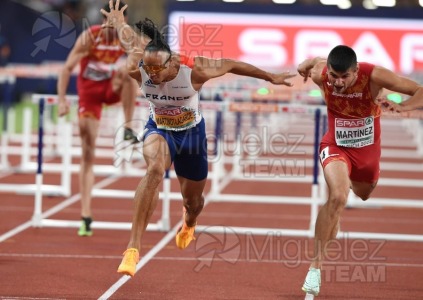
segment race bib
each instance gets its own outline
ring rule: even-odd
[[[97,65],[93,63],[88,63],[82,75],[84,78],[95,81],[101,81],[109,79],[112,77],[112,70],[109,68],[101,68]]]
[[[195,123],[195,112],[191,109],[184,107],[166,107],[162,108],[154,108],[155,117],[155,121],[157,125],[157,128],[169,130],[173,130],[178,129],[180,130],[185,129],[192,127]]]
[[[370,116],[365,118],[359,119],[347,119],[335,118],[335,134],[336,144],[339,146],[355,148],[365,147],[374,143],[374,116]]]

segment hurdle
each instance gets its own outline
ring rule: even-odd
[[[37,167],[36,182],[36,187],[34,203],[34,212],[32,218],[32,223],[33,227],[45,227],[76,228],[80,226],[80,221],[49,219],[44,218],[42,210],[42,199],[45,191],[43,188],[43,172],[42,168],[43,164],[43,153],[44,111],[46,98],[42,97],[39,100],[39,119],[40,119],[38,131],[38,135],[39,139],[38,144]],[[163,193],[161,193],[161,197],[163,200],[163,212],[160,220],[154,224],[148,224],[147,230],[160,231],[168,231],[170,227],[169,207],[170,181],[169,173],[167,171],[163,184]],[[95,221],[91,224],[93,229],[106,229],[129,230],[131,227],[131,223],[127,222],[109,222]],[[70,128],[67,137],[71,136]],[[69,144],[71,139],[67,138],[66,139]],[[122,176],[119,174],[114,177]],[[65,144],[65,148],[69,146]]]
[[[221,192],[232,180],[251,181],[263,181],[266,179],[256,178],[247,178],[240,173],[240,164],[242,156],[240,149],[241,140],[239,134],[236,134],[235,147],[239,151],[234,151],[233,158],[226,159],[222,146],[223,142],[221,137],[217,140],[218,146],[219,159],[213,163],[216,171],[212,174],[211,185],[211,191],[208,196],[207,202],[220,203],[224,202],[245,203],[278,204],[285,204],[306,205],[310,205],[310,219],[309,228],[305,229],[258,228],[231,227],[235,233],[265,235],[271,232],[277,232],[285,236],[301,236],[312,237],[314,234],[314,221],[317,216],[318,205],[322,203],[319,198],[319,188],[318,175],[319,171],[318,152],[318,145],[321,135],[321,123],[322,107],[318,107],[313,109],[303,105],[264,104],[244,103],[240,102],[232,103],[228,101],[220,103],[221,109],[225,112],[254,112],[258,113],[265,112],[285,112],[292,113],[296,112],[311,113],[314,117],[315,128],[314,135],[315,142],[313,148],[313,175],[307,175],[296,178],[279,178],[274,180],[278,182],[293,182],[310,183],[311,187],[310,193],[310,197],[276,196],[224,194]],[[214,226],[212,228],[198,225],[198,230],[213,233],[222,233],[226,232],[224,227]],[[226,172],[223,165],[227,162],[232,162],[234,167],[231,171]]]
[[[235,106],[224,101],[223,106],[230,107],[228,111],[241,111],[248,112],[253,109],[258,112],[267,111],[277,112],[310,113],[314,111],[315,115],[315,133],[313,149],[314,149],[312,186],[311,197],[290,197],[270,196],[223,194],[221,192],[226,185],[233,179],[249,181],[238,174],[233,170],[239,171],[239,167],[235,167],[231,172],[225,172],[223,167],[224,159],[214,163],[217,164],[216,169],[223,174],[216,173],[212,178],[212,190],[208,197],[207,202],[213,202],[264,203],[310,205],[310,224],[308,229],[300,230],[295,229],[232,227],[234,233],[265,235],[271,232],[279,234],[282,236],[293,236],[314,237],[314,224],[317,213],[317,208],[325,202],[325,198],[321,198],[322,190],[326,186],[321,179],[319,182],[317,169],[318,161],[318,156],[317,152],[319,131],[321,126],[318,115],[325,115],[326,111],[323,107],[316,106],[312,107],[308,106],[303,107],[296,105],[266,104],[238,103]],[[423,235],[379,233],[365,232],[341,232],[338,233],[338,237],[343,238],[384,239],[402,241],[423,241]],[[379,207],[408,207],[423,208],[423,201],[406,199],[404,200],[399,200],[379,198],[373,198],[368,201],[359,206],[373,208],[375,204]],[[381,178],[380,185],[387,185],[410,186],[419,187],[423,186],[423,181],[419,180],[394,180],[385,178]],[[203,230],[210,233],[219,233],[223,234],[227,232],[224,227],[214,227],[198,226],[198,230]],[[308,182],[310,177],[295,179],[291,182]],[[236,153],[234,162],[239,161],[240,157],[239,153]],[[398,118],[398,115],[392,115],[388,113],[383,117],[393,117]],[[413,117],[422,118],[421,114],[418,114]],[[419,157],[419,153],[414,152],[415,157]],[[290,179],[284,182],[290,182]],[[256,177],[252,180],[256,181]]]
[[[313,176],[293,180],[311,184],[310,197],[295,197],[261,196],[249,197],[245,195],[230,195],[222,193],[223,188],[232,180],[243,178],[236,174],[237,166],[229,173],[224,170],[224,164],[230,162],[235,165],[240,158],[239,153],[230,158],[225,156],[222,150],[223,141],[219,139],[215,141],[218,159],[212,163],[213,170],[210,174],[211,190],[207,198],[206,202],[235,202],[252,203],[259,202],[264,204],[268,203],[310,205],[310,223],[308,228],[304,229],[260,228],[236,227],[234,231],[241,234],[249,233],[261,235],[276,232],[284,236],[294,236],[313,237],[314,224],[317,214],[318,206],[324,203],[325,199],[322,198],[322,181],[318,175],[322,171],[319,167],[317,150],[319,140],[321,135],[322,121],[326,111],[324,106],[315,106],[280,104],[234,103],[227,101],[218,102],[208,101],[201,101],[201,108],[225,113],[244,112],[260,113],[265,112],[284,113],[314,116],[314,139],[312,164],[307,163],[307,167],[313,166]],[[340,232],[339,237],[346,236],[353,238],[382,238],[392,240],[415,241],[423,241],[423,236],[415,235],[399,234]],[[113,197],[127,198],[133,196],[133,192],[102,189],[95,189],[92,196]],[[49,226],[78,227],[80,222],[48,220],[40,220],[35,226]],[[130,229],[130,223],[116,224],[108,222],[103,223],[99,222],[92,228],[111,229]],[[182,199],[179,193],[168,193],[164,191],[159,197],[174,200]],[[165,231],[168,226],[163,226],[164,222],[150,225],[149,230],[158,230]],[[405,206],[391,199],[393,202],[378,202],[377,205],[398,207]],[[226,231],[215,228],[207,228],[203,226],[198,226],[198,230],[205,230],[211,233],[222,233]],[[413,200],[416,202],[411,203],[405,202],[413,207],[422,207],[418,200]],[[173,177],[173,171],[166,176]],[[369,202],[363,203],[364,206],[374,200],[374,198]],[[166,216],[166,212],[162,210],[162,215]],[[392,184],[388,180],[385,184]],[[163,209],[169,206],[164,204]],[[237,139],[236,143],[241,142]]]
[[[0,84],[5,84],[3,99],[4,97],[3,116],[3,124],[1,124],[2,131],[0,145],[1,145],[0,154],[0,167],[2,170],[6,170],[10,167],[9,162],[7,156],[7,146],[9,135],[10,127],[9,116],[9,112],[11,101],[11,86],[15,84],[16,78],[13,76],[5,74],[0,74]]]
[[[70,171],[71,158],[68,150],[70,146],[68,137],[71,133],[71,129],[70,124],[63,124],[62,131],[64,135],[63,147],[64,151],[61,160],[61,185],[56,185],[42,184],[38,182],[34,184],[0,184],[0,191],[34,195],[41,192],[47,195],[56,196],[70,196]],[[31,119],[31,112],[25,109],[24,114],[24,132],[26,135],[30,133]],[[24,146],[22,150],[16,152],[23,152],[23,158],[21,162],[29,164],[29,156],[30,154],[28,148],[30,143],[24,139],[23,144]],[[44,107],[45,105],[44,100],[39,103],[39,124],[43,124],[44,116]]]

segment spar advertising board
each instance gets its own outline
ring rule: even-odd
[[[326,57],[331,48],[339,44],[345,44],[350,46],[356,51],[359,61],[365,61],[384,66],[392,70],[407,74],[417,70],[423,70],[423,21],[407,19],[392,19],[357,17],[350,17],[283,15],[226,13],[215,13],[180,11],[174,11],[169,13],[168,40],[172,49],[187,55],[200,55],[217,58],[225,57],[246,61],[267,68],[281,69],[287,66],[295,66],[306,58],[317,56]]]

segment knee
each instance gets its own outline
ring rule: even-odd
[[[370,194],[363,194],[361,195],[357,195],[358,197],[364,201],[368,200],[370,198]]]
[[[188,197],[183,199],[185,209],[189,212],[196,213],[200,212],[203,209],[204,205],[204,196],[202,195],[198,195],[200,196],[193,195],[195,196]]]
[[[82,162],[86,164],[93,164],[94,162],[95,157],[94,153],[94,149],[87,149],[88,147],[86,149],[82,149]]]
[[[88,136],[81,136],[81,154],[82,162],[88,164],[92,164],[94,163],[95,155],[95,144],[94,146]]]
[[[335,192],[330,194],[327,204],[327,208],[328,206],[329,213],[332,217],[339,216],[343,210],[347,202],[347,194],[339,192]]]
[[[364,201],[369,200],[370,196],[371,195],[359,195],[357,196],[361,198],[360,199]]]
[[[149,180],[150,182],[154,182],[158,184],[160,183],[163,178],[165,171],[165,170],[164,166],[159,163],[152,163],[154,164],[150,164],[147,169],[146,176]]]
[[[368,200],[369,199],[374,187],[369,188],[371,189],[359,189],[353,188],[353,190],[354,194],[358,196],[358,197],[364,201]]]

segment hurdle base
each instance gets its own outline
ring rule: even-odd
[[[38,189],[36,184],[0,184],[0,190],[4,192],[10,192],[21,195],[34,195],[37,190]],[[47,185],[43,184],[45,185],[41,185],[41,190],[43,194],[43,195],[50,196],[66,196],[64,197],[70,196],[68,192],[63,191],[63,189],[61,186],[53,185]]]
[[[255,228],[243,227],[221,226],[203,226],[197,225],[196,231],[199,235],[203,232],[218,234],[230,234],[232,233],[244,235],[261,235],[265,236],[270,235],[282,237],[299,237],[314,238],[314,232],[310,230],[287,229],[275,228]],[[378,240],[403,241],[414,242],[423,242],[423,235],[411,234],[398,234],[382,233],[360,232],[342,232],[342,231],[337,234],[337,239],[355,239]]]
[[[47,227],[68,228],[79,228],[81,225],[81,221],[62,220],[48,219],[37,219],[37,226],[33,227]],[[112,222],[98,221],[94,221],[90,224],[92,229],[101,229],[124,230],[130,230],[132,226],[132,223],[126,222]],[[158,221],[157,223],[150,223],[147,227],[146,231],[167,231],[163,227],[162,222]]]

